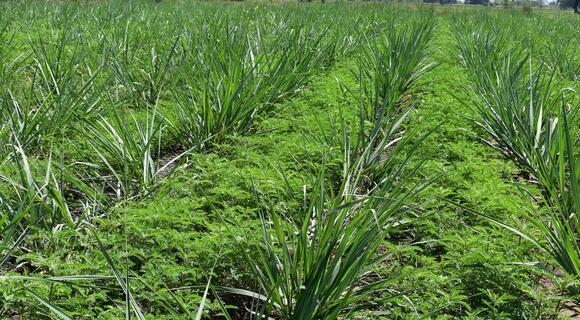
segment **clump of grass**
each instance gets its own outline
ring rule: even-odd
[[[365,94],[371,102],[364,110],[366,119],[374,121],[382,117],[389,118],[398,111],[398,103],[409,98],[411,88],[428,72],[437,65],[430,59],[433,53],[427,50],[431,42],[436,24],[435,16],[426,12],[420,20],[412,20],[407,24],[402,23],[395,17],[384,25],[377,26],[375,31],[365,41],[360,70],[355,72],[357,77],[363,77],[369,81],[363,81]]]
[[[99,182],[103,183],[110,192],[119,200],[129,199],[138,196],[147,197],[154,194],[160,186],[157,182],[169,167],[174,168],[177,161],[191,149],[184,152],[161,164],[161,139],[165,124],[164,117],[159,114],[155,107],[144,123],[132,116],[136,133],[129,127],[124,115],[120,112],[120,107],[110,100],[110,96],[105,108],[107,117],[101,116],[99,120],[84,117],[85,128],[77,133],[85,136],[88,142],[102,161],[102,164],[91,162],[78,163],[94,170]],[[172,174],[170,169],[166,176]]]
[[[538,248],[548,253],[572,281],[580,275],[580,248],[576,239],[580,229],[580,224],[576,214],[580,209],[580,190],[578,186],[579,177],[578,168],[578,162],[575,157],[576,139],[572,139],[571,125],[568,118],[566,108],[562,107],[558,113],[560,121],[552,125],[555,133],[553,148],[556,156],[550,156],[547,161],[538,163],[540,169],[539,182],[541,193],[531,193],[538,197],[544,208],[531,210],[523,208],[518,208],[521,216],[528,220],[538,233],[535,237],[528,232],[521,230],[487,217],[486,218],[510,230],[526,239]],[[580,292],[577,284],[573,281],[565,288],[572,296],[577,297]],[[549,273],[553,272],[541,263],[535,265]]]
[[[554,73],[547,73],[544,63],[536,65],[531,57],[518,48],[508,49],[506,33],[494,34],[490,31],[477,30],[474,34],[458,29],[456,33],[461,61],[468,70],[471,82],[469,88],[477,94],[473,101],[478,118],[472,119],[488,135],[479,137],[482,141],[498,150],[507,158],[511,160],[522,170],[530,174],[534,189],[524,188],[525,194],[531,195],[543,205],[540,209],[517,208],[518,214],[531,223],[537,233],[534,235],[491,218],[483,216],[523,237],[538,248],[548,253],[567,275],[574,279],[578,276],[580,269],[580,251],[576,238],[580,228],[576,215],[580,207],[580,194],[578,188],[578,164],[575,158],[577,146],[571,129],[577,122],[578,104],[568,104],[560,91]],[[578,287],[574,283],[566,289],[573,295],[578,295]],[[551,273],[542,263],[536,265]],[[486,63],[482,62],[494,54],[493,58]],[[492,52],[495,47],[500,48],[499,52]],[[469,41],[472,34],[476,42]]]
[[[339,45],[338,38],[332,37],[325,42],[326,30],[318,27],[302,25],[292,26],[290,18],[286,17],[269,30],[263,32],[259,26],[254,32],[246,23],[214,17],[204,27],[205,33],[195,45],[199,58],[188,53],[188,66],[199,66],[203,70],[194,76],[187,70],[180,75],[174,93],[179,106],[179,116],[172,126],[175,136],[188,146],[207,150],[214,144],[221,144],[230,137],[247,135],[255,132],[255,119],[269,117],[276,109],[275,104],[295,95],[305,88],[324,68],[325,63],[333,59]],[[187,48],[193,49],[189,42],[191,38],[187,36]]]
[[[494,34],[491,30],[482,35],[479,30],[473,33],[475,42],[466,36],[469,32],[457,30],[458,48],[460,58],[469,75],[470,80],[469,91],[476,92],[471,103],[478,117],[471,119],[488,135],[478,137],[487,144],[497,149],[521,169],[530,174],[536,182],[542,174],[542,166],[551,164],[549,159],[557,156],[554,147],[557,142],[555,130],[558,119],[555,112],[558,99],[555,93],[558,84],[551,75],[546,73],[543,66],[536,67],[529,55],[525,55],[521,49],[508,50],[506,44],[507,34]],[[572,119],[577,113],[578,107],[565,110]],[[490,54],[494,54],[490,60],[486,60]],[[495,48],[501,48],[496,53]]]

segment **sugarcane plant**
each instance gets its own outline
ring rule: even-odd
[[[574,138],[575,133],[567,115],[567,109],[562,101],[562,106],[557,112],[558,122],[546,123],[546,126],[554,130],[553,140],[545,141],[543,147],[550,147],[554,149],[555,153],[549,155],[547,162],[538,162],[540,190],[532,190],[524,188],[525,194],[532,194],[543,205],[539,208],[535,207],[531,210],[526,208],[518,207],[518,214],[531,223],[535,232],[525,231],[501,222],[477,212],[467,209],[517,234],[531,243],[541,250],[548,253],[558,267],[565,272],[569,282],[557,281],[558,284],[566,284],[565,290],[574,298],[579,299],[580,289],[576,280],[580,274],[580,247],[577,240],[580,233],[580,222],[576,214],[580,212],[579,165],[577,158],[577,143],[578,139]],[[551,274],[553,271],[548,268],[545,263],[533,263],[538,267]],[[538,158],[543,156],[539,148],[536,152]],[[555,274],[553,279],[560,279]]]

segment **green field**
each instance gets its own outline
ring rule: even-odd
[[[125,2],[14,2],[0,2],[0,319],[569,319],[580,296],[580,187],[580,98],[580,19],[569,11],[350,2],[313,3]]]

